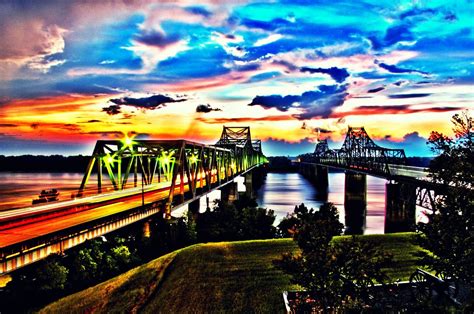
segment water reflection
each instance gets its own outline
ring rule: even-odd
[[[268,173],[266,179],[265,183],[258,191],[258,196],[257,201],[259,205],[274,210],[277,216],[277,220],[281,220],[288,212],[293,212],[295,205],[302,203],[309,207],[317,208],[323,204],[325,200],[334,203],[338,209],[341,223],[345,223],[344,197],[344,189],[345,173],[329,173],[329,187],[327,193],[319,193],[313,185],[301,175],[297,173]],[[385,193],[385,180],[379,178],[367,176],[367,207],[366,224],[363,230],[364,234],[384,233]]]

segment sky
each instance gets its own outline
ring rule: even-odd
[[[296,155],[312,151],[318,139],[328,139],[331,148],[340,148],[348,126],[364,127],[378,145],[393,148],[404,148],[408,156],[427,156],[431,154],[426,142],[433,129],[451,135],[450,118],[455,114],[474,107],[474,2],[470,0],[431,1],[337,0],[247,2],[243,1],[175,1],[155,3],[144,1],[0,1],[0,155],[39,154],[91,154],[95,140],[131,136],[141,139],[185,139],[206,143],[216,143],[224,126],[250,126],[253,138],[262,139],[265,155]]]

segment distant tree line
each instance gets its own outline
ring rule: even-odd
[[[63,156],[59,155],[43,156],[24,155],[20,156],[8,156],[0,155],[0,172],[84,172],[87,166],[90,157],[81,155],[75,156]]]

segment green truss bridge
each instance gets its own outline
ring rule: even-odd
[[[0,274],[9,272],[36,261],[54,253],[60,253],[89,239],[97,237],[130,224],[158,214],[169,217],[172,211],[188,203],[190,210],[199,210],[199,198],[214,190],[220,189],[223,201],[230,201],[238,197],[237,186],[233,179],[244,174],[247,189],[251,191],[252,173],[267,162],[262,150],[260,141],[251,139],[250,127],[224,127],[220,138],[215,145],[207,145],[184,140],[135,140],[128,138],[121,140],[99,140],[96,144],[77,194],[70,200],[12,210],[0,213]]]

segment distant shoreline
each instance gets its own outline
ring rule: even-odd
[[[42,172],[61,173],[65,172],[70,173],[84,173],[84,172],[91,157],[80,155],[72,156],[50,155],[52,156],[34,155],[8,156],[0,155],[0,172],[16,172],[37,173]],[[278,156],[276,157],[269,157],[270,164],[268,170],[271,172],[296,172],[296,168],[291,162],[291,158]],[[411,166],[428,167],[432,157],[407,157],[407,165]]]

